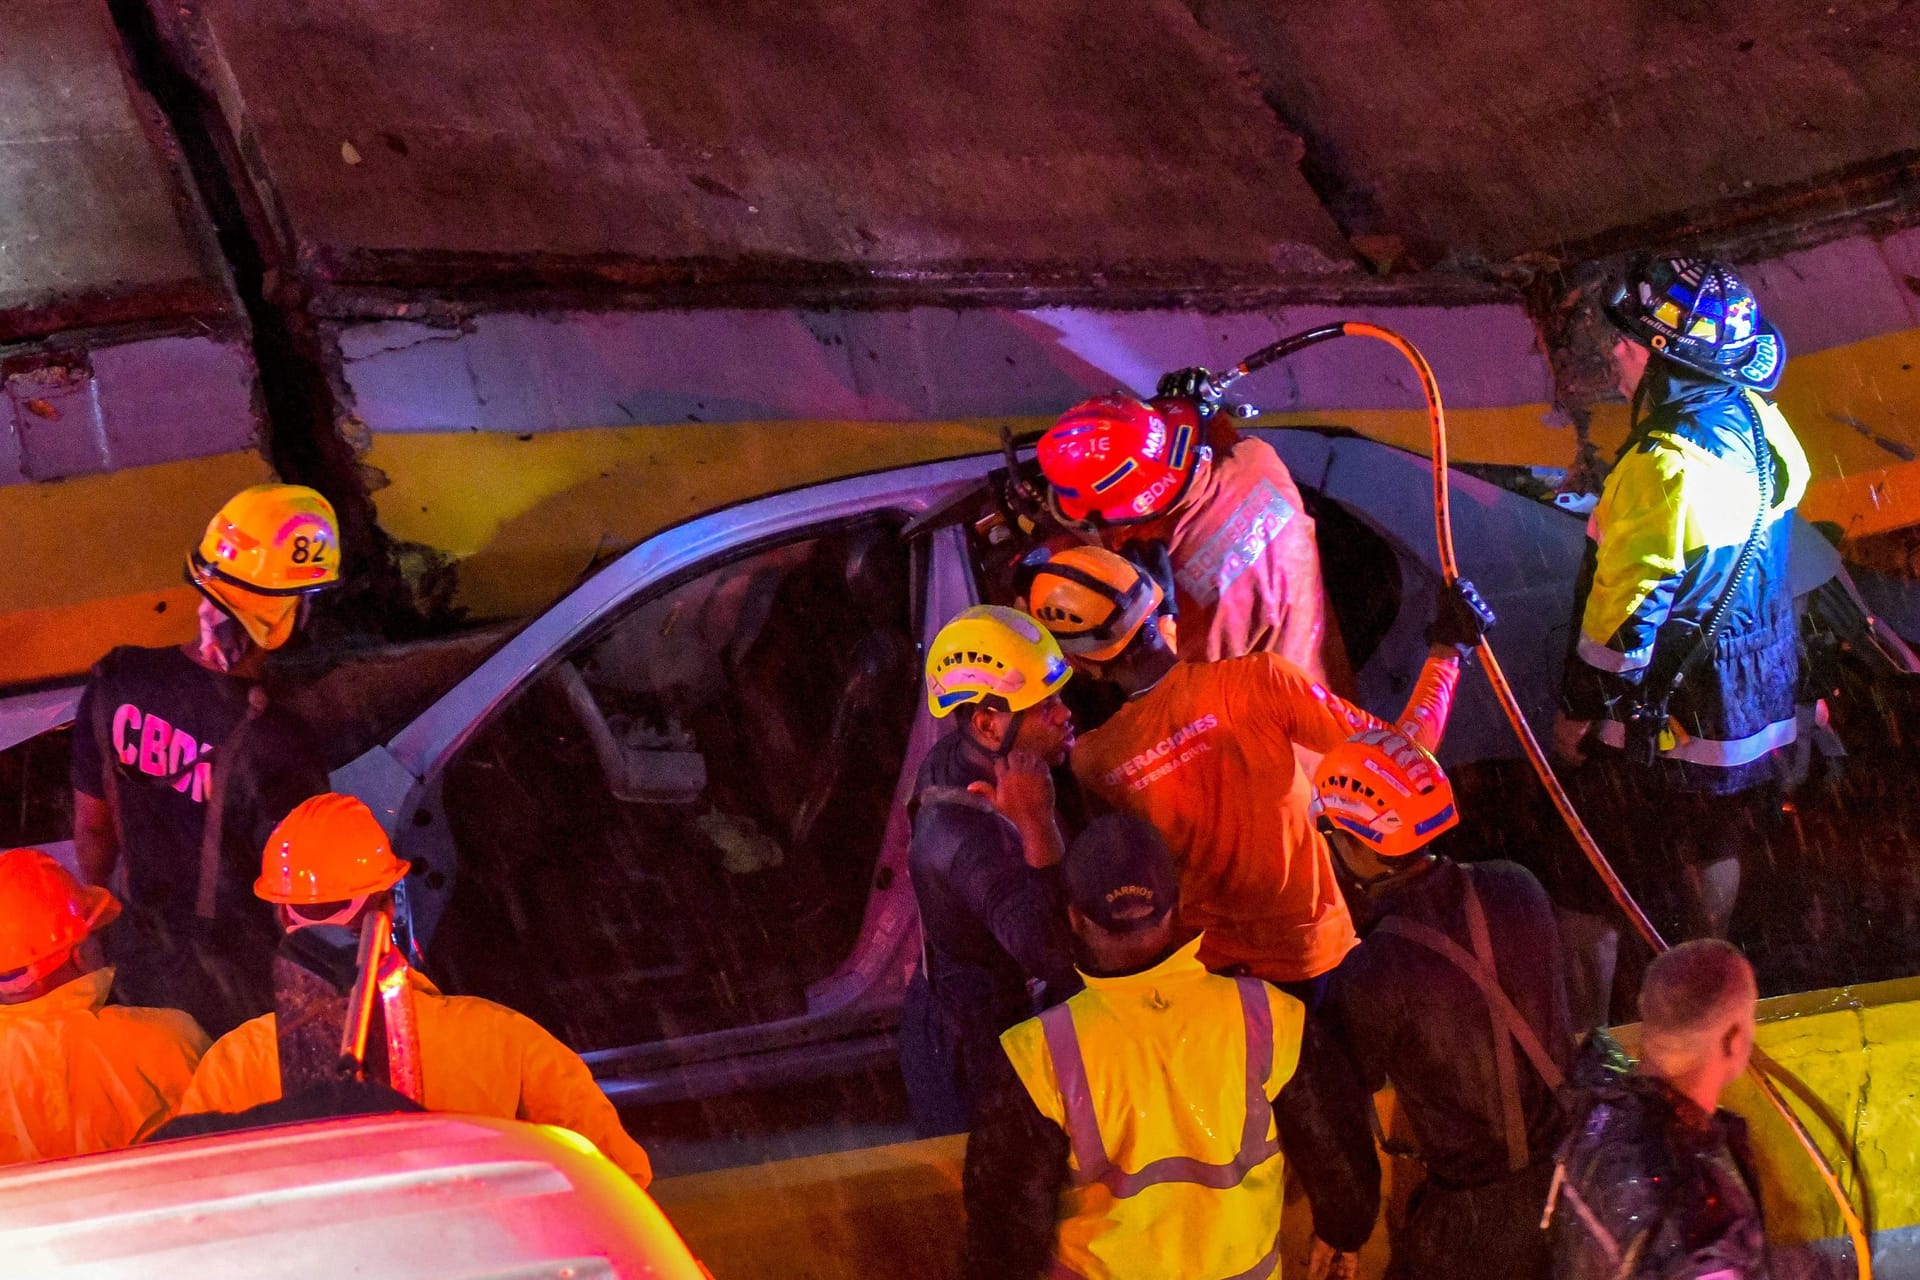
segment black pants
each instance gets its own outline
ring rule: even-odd
[[[1546,1280],[1551,1270],[1547,1234],[1539,1227],[1553,1174],[1552,1160],[1546,1160],[1488,1186],[1464,1189],[1423,1185],[1414,1191],[1405,1224],[1394,1236],[1386,1280]]]
[[[915,971],[904,996],[900,1034],[900,1064],[913,1126],[918,1137],[939,1136],[967,1131],[986,1080],[1010,1070],[989,1020],[976,1017],[970,1026],[950,1014],[932,994],[923,972]]]

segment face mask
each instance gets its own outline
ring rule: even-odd
[[[244,629],[233,619],[215,610],[203,608],[200,612],[200,630],[199,651],[202,661],[213,670],[228,672],[244,658],[250,645],[250,641]]]

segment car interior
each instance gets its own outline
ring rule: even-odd
[[[552,668],[486,724],[446,773],[446,800],[462,870],[426,958],[454,990],[496,998],[535,1017],[580,1051],[667,1040],[803,1014],[808,985],[828,975],[853,950],[902,766],[918,688],[909,551],[892,524],[872,519],[754,551],[653,594]]]

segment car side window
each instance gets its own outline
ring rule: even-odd
[[[909,555],[892,526],[876,519],[777,545],[715,567],[647,599],[535,680],[475,735],[445,773],[445,804],[461,863],[455,889],[428,950],[429,969],[455,990],[492,997],[530,1014],[584,1052],[758,1024],[804,1013],[807,986],[831,974],[854,948],[905,751],[917,690]]]
[[[70,839],[73,825],[73,802],[68,773],[71,739],[71,727],[63,727],[25,740],[0,753],[0,849],[56,843]]]

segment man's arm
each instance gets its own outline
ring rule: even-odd
[[[1576,721],[1604,717],[1609,704],[1638,687],[1653,656],[1656,635],[1668,617],[1685,564],[1682,461],[1668,449],[1649,443],[1628,454],[1615,469],[1590,526],[1595,539],[1592,576],[1581,612],[1574,662],[1570,664],[1563,698],[1565,714]]]
[[[117,832],[112,809],[104,799],[79,791],[74,791],[74,834],[77,864],[82,878],[89,885],[106,886],[117,866],[119,852]]]
[[[983,1091],[968,1140],[963,1176],[963,1198],[966,1214],[965,1252],[961,1272],[963,1280],[1035,1280],[1044,1274],[1053,1251],[1058,1215],[1058,1197],[1069,1181],[1069,1143],[1064,1131],[1041,1115],[1003,1055],[996,1053],[998,1066]]]
[[[1369,941],[1364,939],[1359,948],[1349,952],[1332,976],[1319,1014],[1327,1035],[1345,1050],[1363,1090],[1370,1095],[1385,1087],[1394,1034],[1398,1024],[1400,983],[1369,981],[1375,953],[1368,951]]]
[[[507,1014],[495,1032],[518,1041],[521,1079],[518,1118],[565,1127],[591,1141],[600,1152],[644,1189],[653,1179],[648,1153],[626,1132],[612,1103],[594,1080],[590,1069],[579,1056],[529,1018],[503,1010]]]
[[[76,858],[82,879],[93,886],[105,886],[116,868],[119,854],[117,827],[111,805],[106,800],[105,758],[96,727],[99,670],[96,666],[93,679],[78,703],[70,744],[69,781],[73,791]]]
[[[1380,1170],[1367,1113],[1368,1098],[1346,1054],[1310,1014],[1304,1021],[1298,1068],[1272,1102],[1284,1153],[1299,1177],[1312,1209],[1315,1236],[1341,1252],[1358,1251],[1370,1237],[1379,1206]]]
[[[1030,868],[1012,836],[997,829],[980,841],[969,840],[952,863],[952,885],[970,912],[986,926],[1000,946],[1019,964],[1027,975],[1045,982],[1049,1004],[1064,999],[1080,988],[1067,926],[1047,873]]]

